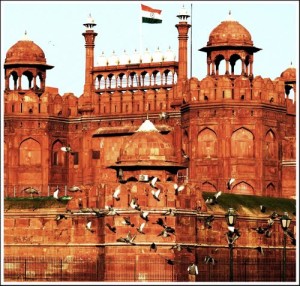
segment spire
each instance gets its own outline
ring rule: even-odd
[[[22,41],[30,41],[30,40],[27,34],[27,30],[25,30],[25,32],[22,38]]]
[[[232,15],[231,10],[229,10],[227,18],[225,21],[235,21],[232,16],[231,13]]]

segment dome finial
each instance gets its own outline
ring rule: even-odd
[[[25,30],[25,32],[22,38],[23,41],[30,41],[30,40],[27,34],[27,30]]]
[[[233,11],[229,10],[228,15],[226,21],[234,21],[232,16],[232,12]]]

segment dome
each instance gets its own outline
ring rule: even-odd
[[[147,48],[146,50],[142,56],[141,59],[142,63],[148,63],[152,62],[152,58],[151,54],[148,50]]]
[[[292,66],[291,66],[281,73],[281,78],[285,81],[296,81],[296,68],[295,68]]]
[[[104,52],[102,52],[102,54],[98,57],[97,61],[97,65],[100,66],[107,66],[108,62],[106,56],[105,57]]]
[[[140,53],[135,50],[136,51],[132,54],[134,55],[131,55],[130,59],[130,63],[133,64],[140,63],[141,59]]]
[[[163,55],[161,51],[159,50],[159,46],[156,51],[153,53],[152,57],[152,61],[155,62],[162,62],[163,60]]]
[[[128,54],[127,55],[126,50],[124,50],[124,52],[119,58],[119,62],[120,60],[119,64],[124,65],[129,64],[130,62],[130,58]]]
[[[164,56],[164,61],[175,61],[176,57],[175,53],[172,51],[170,47],[169,48],[165,53]]]
[[[6,55],[5,64],[16,64],[14,63],[21,64],[46,64],[46,60],[45,55],[42,49],[36,44],[32,41],[28,39],[26,34],[25,32],[25,37],[12,46],[7,52]]]
[[[127,139],[123,145],[120,150],[119,163],[124,166],[124,165],[129,166],[141,165],[146,166],[163,166],[178,165],[175,160],[174,151],[174,146],[169,142],[165,138],[156,128],[151,121],[147,119],[132,136]]]
[[[253,42],[251,38],[251,35],[247,29],[238,22],[229,17],[227,20],[221,22],[218,26],[213,29],[209,36],[209,41],[207,42],[207,46],[233,45],[234,46],[253,46]],[[229,16],[231,16],[230,13]]]
[[[119,59],[117,55],[116,56],[114,50],[112,54],[108,59],[108,65],[118,65],[119,63]]]

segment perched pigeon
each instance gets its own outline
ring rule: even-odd
[[[152,251],[156,252],[157,251],[157,247],[155,243],[153,242],[150,246],[150,251]]]
[[[58,193],[59,195],[59,188],[58,188],[54,191],[53,196],[54,198],[58,200],[59,198]]]
[[[55,220],[58,221],[60,221],[62,219],[67,219],[67,217],[63,214],[60,214],[56,215],[56,216]]]
[[[26,192],[26,193],[31,195],[32,198],[33,194],[39,194],[38,190],[35,189],[31,187],[27,187],[29,188],[26,188],[22,191]]]
[[[263,255],[264,253],[263,248],[260,246],[259,246],[255,248],[259,253]]]
[[[163,214],[166,216],[175,216],[176,212],[176,210],[169,208],[171,209],[169,209]]]
[[[107,206],[104,208],[108,209],[108,212],[106,212],[106,215],[110,216],[121,215],[115,210],[116,209],[112,207],[114,206]]]

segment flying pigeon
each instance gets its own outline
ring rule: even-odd
[[[235,178],[230,178],[227,182],[227,189],[230,190],[231,190],[231,186],[232,184],[235,180]]]
[[[119,185],[115,190],[113,194],[113,198],[117,201],[121,200],[120,199],[119,195],[120,195],[121,190],[121,186]]]
[[[222,193],[222,191],[218,191],[218,192],[214,194],[212,198],[208,197],[205,202],[207,204],[213,205],[218,203],[218,198]]]
[[[104,208],[108,209],[108,213],[107,211],[106,215],[114,216],[115,215],[121,215],[112,207],[114,206],[107,206]]]
[[[79,187],[74,185],[68,189],[70,192],[77,192],[78,191],[82,192],[82,189]]]
[[[115,233],[116,233],[116,227],[114,226],[112,226],[108,223],[105,224],[109,229],[110,230]]]
[[[154,177],[150,182],[150,186],[154,188],[156,188],[156,183],[158,179],[158,177]]]
[[[151,192],[155,200],[156,199],[158,201],[160,201],[159,197],[160,193],[160,189],[156,190],[157,191],[152,190]]]
[[[132,198],[131,202],[130,203],[130,207],[136,210],[139,210],[140,212],[141,209],[138,203],[137,202],[137,198]]]
[[[148,214],[149,216],[149,211],[141,211],[140,216],[140,217],[146,221],[149,221]]]
[[[132,226],[130,227],[134,227],[134,224],[130,222],[130,217],[123,217],[124,221],[122,221],[122,224]]]
[[[152,251],[156,252],[157,251],[157,247],[155,243],[153,242],[150,246],[150,251]]]
[[[160,232],[157,236],[169,237],[170,235],[170,233],[165,230],[167,229],[164,229],[164,230]]]
[[[205,256],[204,261],[205,264],[209,264],[209,263],[213,265],[214,265],[216,261],[215,260],[213,257],[208,255],[209,256]]]
[[[141,224],[137,229],[138,232],[142,234],[145,234],[143,231],[144,226],[145,228],[146,222],[145,222],[141,223]]]
[[[183,185],[178,186],[175,182],[174,187],[175,191],[175,195],[178,195],[183,189],[184,191],[185,186]]]
[[[56,216],[55,220],[58,221],[60,221],[62,219],[67,219],[67,217],[63,214],[60,214],[56,215]]]
[[[136,236],[137,235],[132,236],[130,232],[131,231],[129,231],[126,238],[121,237],[117,239],[117,242],[123,242],[133,245],[135,245],[135,243],[133,242]]]
[[[156,222],[152,224],[157,224],[165,228],[166,226],[162,218],[158,218]]]
[[[31,187],[27,187],[29,188],[26,188],[22,191],[26,192],[26,193],[31,195],[32,198],[33,194],[39,194],[38,190],[35,189]]]
[[[260,205],[260,211],[263,213],[267,212],[266,211],[266,207],[264,205]]]
[[[212,228],[212,225],[211,224],[214,219],[215,219],[214,215],[211,215],[207,217],[204,219],[204,224],[208,229]]]
[[[86,225],[86,229],[93,233],[94,231],[91,226],[92,224],[91,220],[90,222],[89,220]]]
[[[185,159],[189,160],[189,156],[187,155],[183,149],[181,151],[182,155]]]
[[[70,146],[64,146],[60,148],[62,149],[61,150],[64,152],[71,153],[71,154],[74,153],[71,148]]]
[[[171,259],[166,259],[166,262],[171,265],[174,265],[175,263],[175,261]]]

